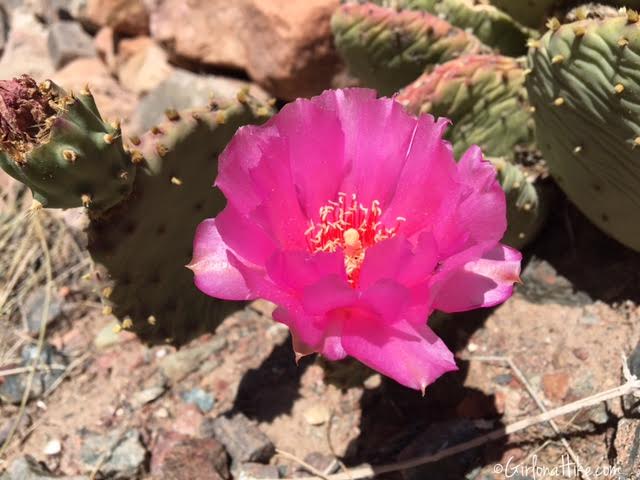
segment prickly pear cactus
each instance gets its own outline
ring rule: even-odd
[[[446,117],[452,120],[453,124],[448,132],[448,138],[452,141],[455,153],[458,157],[473,144],[480,145],[486,155],[493,156],[511,155],[515,146],[519,144],[528,144],[533,142],[533,122],[524,84],[525,78],[525,70],[519,60],[499,55],[469,55],[438,66],[430,73],[426,73],[399,93],[396,99],[414,114],[425,113]]]
[[[245,91],[239,92],[237,102],[221,107],[212,102],[209,108],[185,112],[167,112],[167,122],[152,129],[141,138],[131,138],[127,149],[123,149],[120,131],[104,123],[88,91],[75,96],[66,94],[49,82],[38,86],[32,78],[25,77],[11,82],[0,82],[0,141],[2,149],[0,166],[32,188],[36,197],[46,207],[69,207],[83,205],[87,208],[90,221],[87,232],[89,251],[98,265],[97,276],[107,284],[102,291],[106,306],[121,322],[122,328],[134,331],[144,340],[154,343],[168,341],[180,344],[201,333],[213,330],[235,305],[203,296],[193,284],[192,274],[186,267],[190,260],[194,232],[201,221],[219,212],[224,206],[224,197],[210,185],[217,172],[217,157],[240,126],[250,123],[261,123],[271,116],[271,109],[258,103]]]
[[[50,81],[38,85],[33,79],[24,76],[17,79],[0,82],[0,124],[0,166],[12,176],[27,185],[33,192],[34,198],[46,207],[65,208],[85,206],[95,210],[111,207],[130,194],[135,175],[135,170],[123,148],[119,125],[109,125],[101,119],[92,96],[88,90],[69,95]]]
[[[505,55],[517,56],[525,53],[527,41],[531,36],[536,36],[535,32],[523,26],[507,14],[491,5],[483,4],[473,0],[441,0],[435,7],[437,13],[456,27],[471,31],[486,45]]]
[[[332,18],[332,27],[335,43],[339,51],[349,66],[350,71],[366,85],[375,88],[382,94],[391,94],[415,79],[424,71],[427,66],[448,61],[463,54],[476,53],[486,49],[476,37],[431,14],[408,10],[399,12],[372,4],[345,4],[339,8]]]
[[[521,248],[532,241],[542,228],[547,217],[550,192],[549,185],[539,180],[540,177],[546,175],[546,171],[538,164],[532,165],[528,168],[520,163],[516,163],[513,157],[488,159],[494,164],[498,173],[498,179],[506,195],[508,227],[502,241],[515,248]]]
[[[627,11],[610,18],[581,20],[565,25],[550,21],[551,30],[545,34],[539,43],[534,43],[529,54],[531,72],[527,82],[530,101],[535,107],[538,143],[553,176],[568,196],[592,222],[619,241],[636,250],[640,250],[640,224],[635,221],[640,207],[640,71],[638,67],[640,46],[640,16],[634,11]]]
[[[506,55],[523,55],[526,51],[526,42],[529,37],[538,35],[535,31],[525,27],[506,13],[489,4],[471,0],[378,0],[374,3],[398,10],[417,10],[433,14],[447,21],[453,26],[471,32],[482,42],[496,51]]]
[[[563,2],[558,0],[529,0],[525,1],[519,0],[490,0],[491,4],[505,12],[519,22],[530,27],[537,28],[543,26],[548,15],[552,14],[554,8],[558,7]]]
[[[185,268],[192,256],[193,235],[197,226],[204,218],[217,214],[225,205],[224,197],[210,185],[217,172],[216,158],[239,127],[248,123],[259,123],[269,118],[270,110],[256,103],[241,91],[240,101],[225,108],[204,109],[181,113],[169,112],[167,122],[154,128],[142,137],[132,139],[132,160],[139,168],[132,194],[126,201],[107,211],[93,213],[89,230],[89,249],[94,259],[106,268],[111,285],[105,290],[115,315],[122,320],[122,326],[137,333],[141,338],[153,342],[169,341],[180,344],[196,335],[213,330],[235,305],[202,295],[194,286],[192,273]]]

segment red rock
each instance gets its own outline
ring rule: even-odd
[[[86,7],[81,15],[82,19],[99,27],[108,26],[113,28],[115,32],[133,35],[139,35],[148,33],[149,27],[149,15],[144,0],[88,0]]]
[[[160,432],[157,442],[152,451],[151,470],[154,479],[171,480],[192,480],[198,478],[210,480],[223,480],[229,477],[227,462],[227,456],[223,446],[213,438],[198,439],[178,434],[174,432],[168,433]]]
[[[339,0],[308,0],[304,2],[293,2],[289,0],[237,0],[230,2],[223,0],[159,0],[159,6],[151,13],[151,33],[156,39],[172,47],[177,55],[192,60],[215,66],[246,69],[252,79],[276,96],[285,99],[292,99],[299,96],[310,96],[330,87],[334,76],[338,73],[340,63],[333,47],[330,26],[331,15],[339,4]],[[176,22],[176,17],[183,21]]]
[[[569,389],[569,375],[563,372],[545,374],[542,379],[542,384],[545,395],[548,399],[555,401],[562,401],[567,396]]]
[[[134,109],[138,98],[133,94],[123,89],[110,74],[105,64],[96,58],[74,60],[53,76],[53,80],[65,89],[78,91],[88,84],[94,96],[97,105],[104,119],[113,120],[117,118],[128,118]]]

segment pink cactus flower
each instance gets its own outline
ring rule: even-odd
[[[219,159],[219,172],[216,183],[229,202],[216,218],[203,221],[195,234],[193,270],[197,287],[210,296],[225,299],[266,299],[278,305],[273,318],[291,329],[294,350],[299,357],[316,351],[332,361],[349,355],[406,386],[422,391],[443,373],[457,369],[452,353],[425,323],[432,311],[457,312],[499,304],[509,297],[520,272],[520,253],[499,243],[506,228],[505,196],[496,179],[496,172],[477,147],[470,148],[456,164],[450,144],[442,139],[449,120],[423,115],[416,119],[391,98],[377,99],[373,89],[330,90],[310,100],[300,99],[288,105],[264,126],[245,126],[239,130]]]

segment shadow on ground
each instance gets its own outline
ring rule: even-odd
[[[302,358],[297,365],[290,341],[286,341],[280,345],[276,345],[271,353],[259,367],[248,371],[241,380],[232,410],[227,414],[231,416],[237,413],[242,413],[248,417],[260,422],[269,422],[281,414],[289,412],[299,395],[299,388],[300,380],[306,369],[314,360],[309,357]]]

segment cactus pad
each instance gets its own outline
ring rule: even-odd
[[[637,13],[631,11],[612,18],[584,20],[565,25],[556,25],[531,50],[529,56],[532,72],[527,82],[530,100],[536,109],[535,115],[538,143],[553,176],[568,196],[592,222],[619,241],[636,250],[640,250],[640,225],[633,221],[640,207],[640,71],[638,67],[640,47],[640,27]]]
[[[462,54],[479,52],[484,48],[479,40],[473,35],[455,27],[434,15],[417,11],[397,11],[372,4],[347,4],[340,7],[333,16],[332,25],[336,46],[354,75],[361,79],[364,85],[375,88],[382,94],[390,94],[414,80],[429,66],[455,58]]]
[[[180,114],[170,112],[166,123],[154,128],[142,138],[132,138],[132,158],[139,168],[132,194],[128,200],[108,211],[93,214],[89,230],[89,248],[93,258],[106,268],[111,285],[106,295],[123,327],[132,330],[145,340],[152,342],[170,341],[179,344],[206,331],[212,331],[235,305],[210,298],[200,293],[194,285],[192,273],[185,268],[192,256],[192,240],[197,226],[203,219],[219,212],[225,203],[223,195],[211,186],[217,171],[217,158],[240,125],[264,121],[270,114],[267,108],[257,106],[242,92],[242,101],[223,109],[197,110]]]
[[[28,186],[32,191],[35,199],[46,207],[69,208],[83,205],[92,209],[108,209],[129,195],[134,180],[135,170],[123,148],[119,125],[110,125],[104,122],[98,112],[91,94],[87,89],[75,95],[68,94],[48,80],[39,86],[27,76],[18,79],[0,82],[3,109],[0,115],[0,166],[8,173]]]
[[[462,29],[470,30],[485,44],[505,55],[517,56],[526,53],[526,45],[528,39],[537,33],[525,27],[504,12],[490,5],[485,5],[473,0],[441,0],[435,7],[438,14],[455,26]]]
[[[507,158],[489,159],[494,165],[498,173],[498,179],[506,195],[508,227],[502,241],[511,246],[518,249],[524,247],[534,239],[544,224],[548,214],[548,198],[551,194],[547,184],[540,180],[542,173],[538,165],[528,168]]]
[[[496,55],[470,55],[438,66],[430,73],[426,73],[413,83],[399,93],[397,98],[409,111],[415,114],[428,112],[436,116],[443,116],[452,120],[453,124],[448,133],[448,137],[453,143],[456,156],[460,156],[470,145],[478,144],[487,156],[498,156],[511,155],[516,144],[528,144],[533,141],[532,119],[524,86],[525,72],[519,62],[513,58]]]

